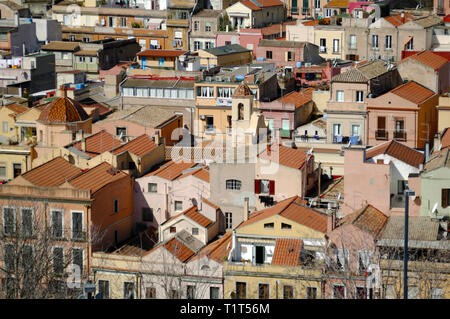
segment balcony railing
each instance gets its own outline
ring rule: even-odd
[[[377,129],[379,130],[376,130],[375,134],[375,138],[378,140],[387,140],[388,138],[388,132],[386,130],[382,129]]]
[[[402,131],[395,131],[394,134],[394,139],[401,141],[406,141],[406,132]]]
[[[326,53],[326,47],[324,46],[320,46],[319,50],[320,48],[320,53]]]

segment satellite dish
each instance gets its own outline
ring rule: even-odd
[[[431,212],[434,213],[436,213],[437,209],[438,203],[436,202],[433,207]]]

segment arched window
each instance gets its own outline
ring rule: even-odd
[[[238,120],[243,120],[244,118],[244,107],[243,103],[239,103],[238,106]]]
[[[228,180],[226,180],[226,189],[233,190],[240,190],[241,188],[241,182],[240,180],[230,179]]]

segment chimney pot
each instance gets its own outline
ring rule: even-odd
[[[249,216],[249,199],[250,198],[246,197],[244,199],[244,217],[243,215],[244,221],[248,220]]]

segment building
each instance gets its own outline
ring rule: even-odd
[[[216,47],[216,34],[218,30],[219,26],[219,22],[222,12],[218,10],[205,9],[197,13],[192,16],[192,29],[189,36],[189,48],[193,51],[197,51],[201,49],[207,49]]]
[[[34,53],[39,51],[39,43],[36,35],[37,29],[36,23],[29,21],[31,19],[21,20],[17,12],[12,18],[2,18],[2,23],[0,26],[0,49],[8,52],[15,56],[23,56],[29,54]]]
[[[224,265],[224,299],[313,299],[323,297],[321,288],[322,276],[321,264],[323,260],[324,237],[327,227],[327,218],[325,214],[304,206],[306,202],[297,196],[285,199],[272,207],[252,213],[232,232],[232,249],[227,261]]]
[[[232,22],[233,29],[244,28],[257,28],[266,26],[272,24],[284,22],[286,14],[283,2],[276,0],[262,0],[258,2],[255,2],[248,0],[237,2],[225,9],[226,12]]]
[[[422,171],[425,158],[424,154],[394,140],[392,140],[366,150],[359,147],[354,147],[346,148],[344,154],[344,162],[345,180],[343,197],[344,201],[341,210],[342,215],[347,215],[361,208],[367,203],[372,205],[387,215],[400,215],[404,214],[405,201],[404,191],[410,183],[411,178]],[[411,216],[418,216],[421,203],[421,201],[410,201],[409,210]],[[413,188],[412,184],[409,188]]]
[[[445,93],[447,94],[441,94],[439,97],[438,107],[437,105],[436,107],[438,115],[438,132],[441,133],[447,128],[450,127],[450,97],[450,93]],[[439,145],[434,145],[437,146]]]
[[[4,144],[0,145],[0,179],[2,183],[6,183],[11,180],[26,172],[32,168],[32,162],[35,156],[35,153],[32,145],[27,145],[22,143],[17,145],[10,145]]]
[[[395,139],[412,148],[425,148],[426,143],[432,144],[437,130],[437,118],[436,107],[438,104],[438,95],[432,91],[413,81],[398,86],[386,93],[374,98],[367,98],[367,145],[377,145],[384,141],[391,139]]]
[[[168,69],[173,70],[177,69],[180,60],[180,56],[186,53],[186,51],[178,50],[146,50],[138,53],[137,56],[139,60],[142,69]]]
[[[59,41],[53,41],[41,46],[41,51],[53,53],[55,56],[55,65],[56,71],[69,70],[73,69],[74,59],[74,53],[79,51],[80,47],[78,42]]]
[[[2,129],[0,135],[0,140],[2,144],[6,144],[19,141],[19,134],[18,129],[15,125],[16,117],[29,109],[25,107],[14,103],[10,104],[0,107],[0,117],[2,120]]]
[[[203,67],[208,69],[212,67],[219,66],[244,65],[252,62],[252,50],[247,49],[237,44],[218,47],[198,50],[198,54],[200,58],[200,65]]]
[[[434,12],[435,14],[440,15],[448,16],[450,13],[450,5],[448,2],[441,0],[434,0],[434,6],[433,4]]]

